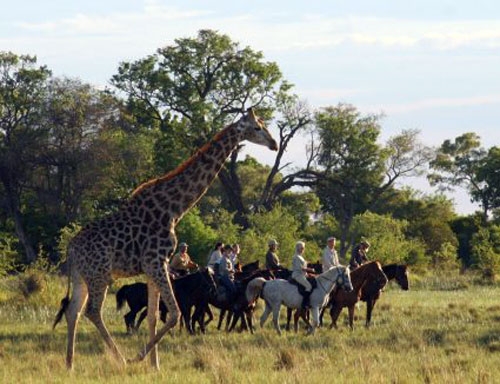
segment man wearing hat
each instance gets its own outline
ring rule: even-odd
[[[270,270],[274,270],[281,269],[281,267],[279,259],[277,255],[278,242],[274,239],[271,239],[268,243],[269,248],[267,253],[266,254],[266,268]]]
[[[187,254],[188,245],[184,242],[179,245],[179,252],[174,255],[170,264],[170,268],[172,272],[179,276],[183,276],[187,274],[190,269],[198,268],[198,265],[192,261],[188,253]]]
[[[339,265],[338,255],[335,249],[336,238],[332,236],[327,239],[327,245],[324,249],[322,255],[322,272],[324,272],[335,266]]]

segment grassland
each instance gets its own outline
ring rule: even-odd
[[[81,321],[77,336],[77,347],[74,371],[68,372],[65,367],[66,325],[64,321],[52,332],[51,324],[65,290],[65,280],[56,277],[42,278],[40,291],[32,294],[26,293],[26,283],[14,278],[0,279],[0,383],[165,383],[444,383],[500,383],[500,286],[472,284],[472,276],[414,278],[412,288],[406,293],[393,285],[388,287],[375,308],[373,326],[369,329],[363,327],[365,304],[358,310],[354,333],[347,328],[345,310],[341,317],[338,330],[319,329],[315,336],[305,336],[303,332],[277,335],[269,321],[263,329],[258,328],[255,334],[239,333],[229,334],[217,331],[214,324],[209,325],[208,334],[191,337],[177,330],[161,342],[159,349],[161,371],[152,370],[147,361],[120,367],[108,353],[94,326],[86,318]],[[127,336],[121,314],[116,313],[113,291],[108,296],[105,308],[105,320],[122,351],[127,357],[133,357],[148,340],[145,323],[139,335]]]

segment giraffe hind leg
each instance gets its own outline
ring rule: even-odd
[[[87,288],[82,278],[78,275],[73,277],[73,286],[71,298],[68,307],[65,312],[65,315],[67,323],[67,334],[68,338],[67,343],[67,348],[66,365],[68,369],[73,369],[73,360],[75,351],[75,347],[77,326],[83,307],[84,307],[88,297]]]
[[[125,363],[127,363],[116,345],[104,323],[102,316],[102,310],[108,287],[107,283],[93,280],[87,284],[88,288],[88,302],[86,311],[86,315],[93,324],[97,327],[106,344],[118,361]]]

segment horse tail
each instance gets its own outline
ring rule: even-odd
[[[68,246],[67,251],[68,276],[67,289],[66,295],[61,301],[60,308],[55,318],[52,328],[54,330],[56,326],[61,320],[63,315],[66,311],[68,307],[70,300],[71,279],[72,273],[72,258],[73,249],[70,242]]]
[[[122,308],[126,300],[126,298],[128,291],[128,285],[125,285],[119,289],[116,294],[116,297],[117,311],[120,311]]]
[[[261,293],[263,289],[266,282],[265,278],[259,277],[250,281],[247,286],[245,294],[248,303],[253,303],[258,297]]]

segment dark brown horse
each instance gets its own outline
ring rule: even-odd
[[[386,285],[388,280],[383,271],[381,264],[377,261],[372,261],[362,265],[351,272],[351,280],[353,287],[353,291],[349,292],[345,292],[344,290],[337,290],[332,292],[330,313],[332,321],[331,327],[337,328],[337,320],[343,308],[347,306],[349,314],[349,324],[351,329],[353,329],[354,313],[356,303],[361,299],[364,287],[373,287],[373,290],[377,289],[379,291]]]
[[[389,281],[396,280],[401,289],[405,290],[409,290],[408,274],[407,265],[389,264],[382,267],[384,273]],[[371,283],[364,286],[362,290],[361,300],[367,303],[366,322],[367,327],[370,325],[371,321],[372,312],[376,302],[380,297],[381,293],[381,289],[379,289],[375,283]]]

